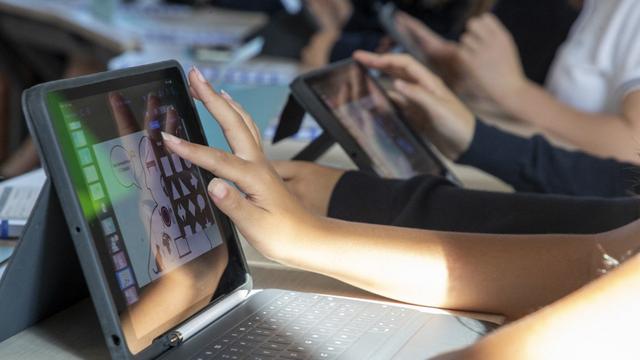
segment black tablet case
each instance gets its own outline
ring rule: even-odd
[[[333,70],[354,63],[354,59],[346,59],[297,77],[290,85],[291,93],[280,117],[272,142],[274,144],[297,133],[300,129],[304,115],[308,113],[314,117],[323,130],[322,134],[314,140],[300,152],[292,158],[292,160],[315,161],[325,153],[334,143],[338,143],[357,166],[361,170],[375,175],[376,173],[373,167],[373,163],[369,156],[342,126],[331,112],[322,102],[306,83],[306,79],[315,76],[320,76]],[[461,184],[458,179],[434,153],[431,146],[416,136],[418,143],[422,144],[425,156],[430,156],[443,171],[441,175],[456,184]],[[409,131],[413,133],[410,127],[403,124]]]
[[[88,293],[83,274],[55,191],[49,179],[44,185],[21,238],[0,281],[0,317],[1,321],[0,332],[0,342],[10,337],[43,319],[56,313],[87,297]]]
[[[0,282],[0,341],[77,302],[87,296],[89,290],[112,359],[150,359],[158,356],[169,347],[165,341],[157,341],[135,356],[131,354],[126,345],[115,306],[112,300],[105,276],[99,263],[93,241],[87,238],[91,232],[79,206],[62,207],[58,198],[73,198],[77,196],[69,186],[55,187],[52,182],[71,184],[71,180],[64,169],[63,158],[51,125],[45,122],[48,118],[46,105],[43,100],[47,92],[60,88],[79,86],[173,67],[181,68],[178,62],[173,60],[49,83],[30,88],[23,93],[22,105],[31,134],[37,146],[48,179],[40,195],[21,239]],[[70,223],[64,219],[76,219],[77,223]]]

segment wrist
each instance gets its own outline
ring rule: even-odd
[[[505,111],[512,114],[517,111],[523,101],[528,98],[530,93],[537,86],[524,76],[518,80],[514,81],[511,85],[505,87],[505,91],[499,95],[493,100]]]
[[[320,67],[326,65],[329,61],[333,47],[340,37],[340,32],[332,30],[323,30],[313,35],[307,46],[303,50],[301,55],[303,64],[309,67],[314,68]]]
[[[470,148],[474,137],[477,123],[477,119],[474,114],[470,113],[468,117],[467,116],[462,124],[461,123],[462,128],[459,133],[460,134],[456,142],[456,148],[454,154],[449,158],[454,161],[455,161]]]
[[[291,220],[281,226],[277,232],[278,240],[269,243],[267,247],[261,251],[267,258],[287,266],[298,268],[306,268],[304,260],[310,257],[309,253],[315,253],[315,245],[322,242],[321,240],[325,231],[329,226],[327,218],[314,215],[305,211],[304,215],[292,217],[289,214],[281,217]]]

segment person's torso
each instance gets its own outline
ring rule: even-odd
[[[569,37],[559,50],[548,77],[546,87],[561,101],[585,112],[616,114],[620,112],[624,94],[619,84],[622,69],[620,57],[627,52],[627,48],[640,46],[640,36],[633,34],[640,19],[640,0],[586,0],[582,13],[572,28]]]

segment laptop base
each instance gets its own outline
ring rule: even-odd
[[[2,322],[0,329],[0,342],[44,319],[70,306],[87,297],[88,293],[84,278],[55,189],[48,178],[40,194],[21,238],[0,281],[0,318]]]

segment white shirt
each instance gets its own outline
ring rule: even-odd
[[[602,113],[617,115],[621,113],[623,99],[632,91],[640,90],[640,0],[586,0],[582,11],[572,28],[568,38],[558,51],[547,80],[547,89],[563,102],[585,112]]]

